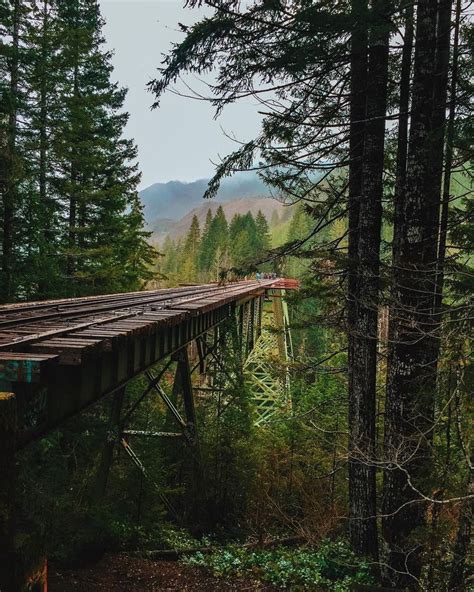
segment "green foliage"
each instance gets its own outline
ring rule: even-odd
[[[251,213],[249,211],[246,215],[235,215],[231,223],[230,232],[231,256],[232,265],[236,267],[242,267],[256,258],[262,252],[259,248],[261,243],[256,222]]]
[[[271,242],[269,230],[269,225],[263,213],[259,210],[255,219],[257,240],[258,248],[263,253],[269,249],[271,245]]]
[[[211,209],[208,210],[204,227],[201,236],[198,218],[194,216],[185,238],[176,243],[167,235],[161,249],[163,256],[158,265],[158,271],[164,275],[166,286],[173,286],[180,282],[217,281],[222,273],[230,269],[244,275],[254,269],[254,265],[263,258],[271,246],[272,240],[269,224],[261,211],[254,217],[250,211],[245,214],[236,214],[228,225],[221,205],[213,217]],[[270,271],[270,264],[258,265],[260,271]]]
[[[160,535],[162,543],[165,548],[174,549],[183,551],[195,549],[198,547],[208,546],[212,545],[210,537],[203,537],[198,539],[190,535],[188,531],[182,528],[178,528],[174,525],[165,523],[161,529]]]
[[[314,223],[301,206],[298,206],[289,224],[287,237],[287,241],[290,242],[301,240],[308,236]],[[291,277],[300,277],[307,268],[308,264],[307,261],[293,257],[287,262],[287,268],[288,272]]]
[[[5,11],[5,36],[13,41],[1,45],[9,59],[0,59],[0,90],[4,112],[0,120],[0,146],[7,168],[2,175],[0,210],[0,239],[5,239],[7,254],[0,263],[0,271],[6,274],[4,299],[40,298],[113,292],[139,289],[149,279],[155,252],[148,244],[149,233],[144,230],[144,218],[137,191],[140,175],[136,161],[137,149],[132,140],[122,137],[129,115],[122,110],[127,90],[112,82],[111,53],[104,48],[103,23],[97,1],[79,0],[67,3],[45,0],[41,2],[2,3],[1,9]],[[15,44],[13,32],[16,25],[20,40]],[[14,240],[9,250],[8,240]]]
[[[354,584],[373,584],[369,571],[369,566],[352,554],[345,542],[324,541],[316,548],[303,548],[291,549],[280,547],[270,550],[251,550],[240,547],[230,546],[207,555],[199,553],[185,560],[187,564],[206,568],[217,576],[226,578],[248,574],[285,589],[318,590],[332,592],[349,592]]]
[[[220,269],[225,268],[228,260],[227,256],[228,252],[228,226],[222,206],[219,206],[214,217],[212,219],[209,224],[205,226],[202,239],[199,255],[199,266],[200,270],[209,272],[212,279],[218,279]]]
[[[184,247],[180,255],[178,264],[180,280],[186,282],[193,282],[197,281],[198,261],[200,245],[200,230],[197,216],[193,216],[192,222],[189,230],[184,242]]]

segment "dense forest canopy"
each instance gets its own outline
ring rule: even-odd
[[[228,105],[252,97],[264,120],[257,136],[220,161],[204,197],[215,197],[223,179],[243,170],[256,170],[273,195],[291,207],[286,220],[247,212],[227,219],[222,207],[208,210],[204,225],[194,216],[183,239],[166,239],[156,252],[150,245],[137,192],[139,179],[134,142],[122,137],[128,116],[123,109],[126,90],[111,81],[111,54],[104,49],[103,23],[96,0],[0,0],[0,196],[0,302],[113,292],[214,281],[223,282],[268,271],[300,279],[302,289],[287,297],[293,342],[289,362],[272,353],[267,361],[269,378],[287,381],[292,405],[258,427],[251,383],[234,322],[223,326],[216,357],[212,387],[196,383],[200,466],[184,444],[144,437],[137,445],[139,461],[132,465],[116,441],[131,408],[137,430],[170,429],[172,418],[158,398],[144,398],[145,377],[137,377],[120,397],[104,400],[21,452],[19,475],[22,520],[55,560],[70,562],[107,549],[216,548],[215,552],[188,560],[222,575],[255,574],[280,588],[337,591],[361,589],[468,591],[474,579],[470,543],[474,498],[474,463],[471,438],[473,414],[472,311],[473,268],[472,135],[472,6],[463,0],[251,0],[188,0],[186,8],[207,7],[207,15],[191,27],[182,26],[183,40],[170,48],[149,88],[155,109],[168,88],[181,93],[180,81],[185,74],[214,75],[208,97],[218,116]],[[218,551],[217,543],[263,543],[268,539],[303,543],[304,548],[249,551],[245,546]],[[178,401],[176,358],[156,365],[167,394]],[[278,341],[278,331],[266,329]]]
[[[68,2],[2,1],[0,6],[2,31],[0,63],[1,105],[2,204],[1,213],[1,301],[93,294],[138,288],[150,275],[148,269],[153,257],[143,226],[142,208],[138,198],[137,187],[140,177],[136,162],[137,152],[133,142],[122,137],[128,115],[123,109],[126,90],[111,81],[111,54],[104,48],[103,23],[97,3],[91,0]]]

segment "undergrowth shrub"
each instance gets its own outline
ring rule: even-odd
[[[345,542],[324,541],[318,548],[303,548],[291,549],[280,547],[270,550],[251,550],[241,547],[229,546],[218,550],[208,555],[197,553],[183,560],[186,564],[202,567],[210,571],[213,575],[225,578],[237,576],[245,576],[246,573],[284,589],[318,590],[326,592],[348,592],[354,584],[368,584],[372,583],[368,565],[355,557]]]

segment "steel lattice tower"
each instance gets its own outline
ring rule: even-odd
[[[244,365],[247,380],[250,384],[257,415],[256,425],[263,425],[271,418],[282,411],[287,411],[291,405],[288,365],[289,360],[292,356],[292,345],[289,327],[288,307],[284,299],[284,290],[272,290],[268,292],[269,301],[260,301],[260,308],[254,313],[261,316],[261,323],[255,323],[261,327],[261,331]]]

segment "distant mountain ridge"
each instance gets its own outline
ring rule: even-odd
[[[208,185],[208,179],[201,179],[187,183],[179,181],[170,181],[166,183],[156,183],[141,191],[139,195],[144,207],[145,220],[151,229],[164,220],[179,220],[193,209],[207,203],[212,204],[214,200],[204,201],[203,197]],[[225,202],[245,198],[260,198],[270,196],[270,191],[256,173],[239,173],[223,180],[215,200],[221,202]]]
[[[180,219],[176,221],[170,220],[166,223],[159,218],[151,228],[153,233],[152,238],[154,243],[160,245],[167,236],[175,240],[184,237],[189,229],[193,216],[196,215],[202,231],[204,226],[207,212],[210,208],[213,216],[220,205],[223,207],[224,213],[228,222],[230,222],[235,214],[245,214],[250,211],[254,216],[260,211],[264,214],[269,223],[274,212],[278,213],[278,218],[283,219],[292,213],[289,208],[280,202],[272,198],[266,197],[248,197],[224,202],[213,200],[207,200],[203,203],[190,211]]]

